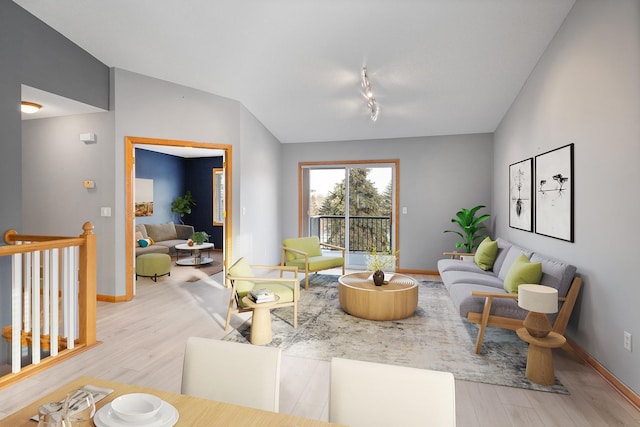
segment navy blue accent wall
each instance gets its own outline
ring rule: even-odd
[[[196,227],[196,231],[205,231],[211,236],[209,240],[217,248],[221,249],[223,246],[223,226],[213,226],[213,179],[212,168],[223,168],[223,157],[212,157],[210,158],[203,158],[185,159],[188,171],[185,176],[185,184],[187,189],[190,189],[196,201],[197,205],[192,211],[190,218],[191,223]]]
[[[184,169],[184,159],[179,157],[136,148],[135,153],[135,162],[136,178],[153,179],[153,200],[154,204],[152,216],[136,217],[136,224],[156,224],[165,223],[171,221],[179,224],[179,219],[178,214],[171,211],[171,203],[177,197],[184,194]],[[185,223],[189,224],[184,216]]]
[[[205,231],[211,236],[209,240],[218,249],[223,249],[223,226],[213,226],[213,184],[212,169],[223,167],[223,157],[186,159],[179,157],[136,148],[135,153],[135,162],[136,178],[154,179],[154,211],[152,216],[142,217],[136,217],[136,224],[143,224],[150,223],[157,224],[172,221],[176,223],[180,222],[177,214],[171,211],[171,204],[174,199],[189,190],[196,201],[196,206],[192,209],[192,213],[184,216],[182,220],[186,224],[193,225],[196,231]]]

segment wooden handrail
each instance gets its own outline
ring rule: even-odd
[[[56,355],[51,355],[22,368],[16,373],[11,373],[0,377],[0,388],[8,386],[36,373],[48,368],[97,344],[96,337],[96,269],[97,265],[96,256],[96,236],[93,231],[94,227],[89,221],[83,224],[83,233],[78,237],[52,236],[46,236],[26,234],[19,234],[14,230],[9,230],[4,233],[4,241],[8,244],[0,247],[0,256],[12,256],[73,247],[78,247],[77,262],[78,318],[78,333],[77,338],[71,347],[61,351]],[[49,347],[58,346],[58,342],[51,342]],[[49,339],[48,335],[39,337]],[[29,340],[33,337],[29,334]]]

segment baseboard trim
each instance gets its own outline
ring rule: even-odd
[[[107,302],[114,303],[125,302],[130,300],[124,295],[119,296],[105,295],[98,294],[96,297],[97,301]]]
[[[578,356],[580,357],[591,367],[608,383],[640,412],[640,396],[622,382],[573,340],[569,338],[566,339],[573,348]]]

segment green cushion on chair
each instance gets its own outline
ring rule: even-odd
[[[228,274],[232,276],[243,277],[254,277],[253,271],[245,257],[241,257],[228,269]],[[238,294],[240,300],[250,291],[252,290],[255,284],[253,281],[239,280],[235,281],[236,290]]]
[[[267,289],[279,296],[279,303],[292,302],[294,297],[294,291],[291,287],[279,282],[257,282],[242,280],[235,280],[236,290],[238,297],[238,303],[240,307],[245,307],[241,299],[248,295],[251,290],[256,289]],[[245,258],[241,258],[229,268],[229,276],[246,277],[255,277],[251,268],[248,262]]]
[[[298,250],[307,253],[311,257],[318,256],[322,256],[322,252],[320,246],[319,240],[317,236],[310,236],[312,237],[299,238],[285,239],[283,242],[283,246]],[[300,258],[304,259],[304,256],[290,251],[286,251],[286,255],[287,261],[292,261]]]
[[[280,297],[278,303],[293,302],[293,289],[285,284],[274,282],[259,282],[255,284],[255,289],[267,289]]]
[[[340,267],[344,264],[344,259],[340,257],[321,256],[317,256],[309,260],[309,271],[317,271]],[[297,266],[301,270],[305,271],[305,262],[304,258],[301,258],[285,262],[287,266]]]

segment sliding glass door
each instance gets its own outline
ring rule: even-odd
[[[374,248],[378,251],[389,251],[395,249],[395,240],[393,224],[395,216],[395,163],[359,163],[358,164],[324,165],[313,164],[303,168],[302,174],[304,214],[302,220],[303,235],[316,235],[323,242],[345,247],[347,251],[346,265],[356,269],[365,266],[365,255]]]

